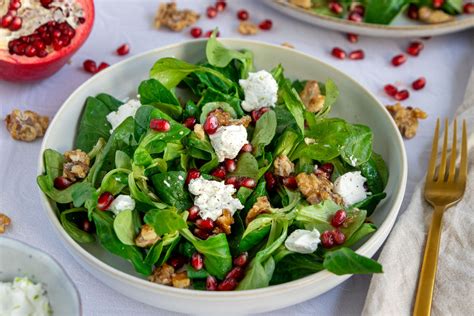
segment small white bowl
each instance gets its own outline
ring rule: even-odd
[[[97,278],[114,289],[129,297],[157,307],[184,313],[229,314],[243,314],[263,312],[286,307],[309,299],[326,292],[351,276],[337,276],[327,271],[323,271],[304,278],[276,286],[255,290],[228,292],[213,292],[179,289],[149,282],[135,273],[131,264],[120,258],[109,253],[98,244],[90,244],[80,245],[71,238],[62,227],[46,196],[40,193],[45,211],[60,239],[76,260]],[[390,176],[386,191],[388,196],[378,207],[371,218],[379,228],[370,238],[357,249],[358,254],[370,257],[378,250],[388,235],[396,219],[404,194],[407,175],[406,155],[403,142],[395,124],[387,111],[372,94],[347,75],[309,55],[290,49],[261,42],[237,39],[219,39],[223,44],[233,49],[247,49],[253,52],[256,68],[269,70],[281,63],[285,69],[285,74],[291,78],[324,80],[333,79],[340,91],[340,96],[333,108],[332,116],[341,117],[349,121],[368,125],[374,133],[374,149],[383,156],[388,165]],[[133,57],[110,67],[94,76],[78,88],[64,103],[55,116],[44,137],[38,164],[38,173],[42,174],[44,170],[42,155],[43,151],[49,148],[62,152],[72,149],[76,133],[76,128],[87,96],[95,95],[104,92],[123,99],[129,97],[136,98],[137,88],[141,81],[148,78],[149,71],[157,59],[172,56],[192,62],[198,62],[205,58],[205,40],[196,40],[176,44],[147,52]]]
[[[4,237],[0,237],[0,282],[12,282],[15,277],[27,277],[35,283],[41,282],[47,293],[54,316],[59,315],[78,316],[82,315],[80,297],[78,292],[72,281],[65,272],[58,262],[48,255],[41,251],[22,242]]]

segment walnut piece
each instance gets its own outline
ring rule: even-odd
[[[243,35],[253,35],[257,34],[259,30],[257,25],[251,22],[247,21],[241,21],[238,28],[238,32]]]
[[[312,1],[310,0],[290,0],[290,3],[296,6],[306,9],[310,9],[312,6]]]
[[[187,272],[185,271],[183,271],[172,275],[172,283],[173,287],[180,288],[187,288],[191,285],[191,281],[187,276]]]
[[[307,201],[311,204],[317,204],[325,200],[331,200],[338,204],[343,205],[343,200],[341,196],[333,192],[333,183],[323,175],[308,174],[304,173],[299,173],[296,177],[297,184],[300,191],[305,197]]]
[[[213,229],[213,233],[217,234],[221,233],[225,233],[227,235],[231,234],[231,226],[234,222],[234,219],[230,211],[224,208],[223,213],[221,216],[217,218],[216,223],[217,227]]]
[[[0,234],[3,234],[6,230],[7,227],[11,224],[11,220],[7,215],[0,213]]]
[[[167,3],[161,3],[155,16],[154,26],[158,29],[162,26],[164,26],[174,31],[181,31],[185,28],[190,26],[196,23],[200,16],[199,14],[194,11],[187,9],[181,10],[177,10],[176,3],[172,2]]]
[[[70,180],[74,182],[78,179],[82,179],[86,177],[89,170],[90,162],[90,158],[86,153],[79,149],[75,150],[64,152],[65,162],[63,168],[63,176]]]
[[[294,163],[285,155],[280,155],[274,159],[274,173],[279,176],[286,177],[290,176],[294,171],[294,167],[295,167]]]
[[[426,6],[421,6],[418,10],[419,19],[423,22],[430,24],[444,23],[447,22],[454,20],[454,16],[450,15],[446,13],[442,10],[432,9]]]
[[[142,226],[138,235],[135,239],[135,242],[136,246],[144,248],[147,247],[151,246],[157,242],[160,238],[156,233],[153,228],[153,227],[147,224],[142,225]]]
[[[32,111],[27,110],[23,112],[15,108],[5,119],[7,129],[12,137],[17,140],[30,142],[34,140],[39,137],[43,136],[49,124],[49,118],[46,116],[42,116]]]
[[[262,197],[258,197],[256,201],[252,207],[247,214],[246,219],[246,223],[247,225],[252,221],[259,215],[262,214],[266,214],[270,213],[271,204],[268,200],[267,196],[260,196]]]
[[[293,49],[295,48],[294,45],[290,44],[292,43],[287,42],[283,42],[282,44],[281,42],[281,46]]]
[[[173,267],[165,263],[161,266],[155,268],[152,274],[148,278],[148,280],[154,283],[156,283],[164,285],[171,285],[172,283],[172,278],[175,272]]]
[[[241,125],[242,125],[246,128],[248,127],[252,120],[250,116],[246,115],[239,119],[233,119],[229,113],[219,108],[210,113],[210,115],[214,115],[217,119],[219,123],[219,126]]]
[[[305,85],[303,90],[300,92],[300,96],[307,110],[313,113],[319,112],[324,106],[325,96],[321,94],[319,86],[317,81],[313,80],[308,80]]]
[[[387,105],[386,107],[392,116],[403,137],[409,139],[413,138],[416,134],[419,122],[418,123],[418,119],[427,119],[427,114],[419,108],[404,107],[399,103],[393,105]]]
[[[194,126],[194,130],[193,130],[196,135],[198,139],[203,140],[206,138],[205,132],[202,125],[200,124],[195,124]]]

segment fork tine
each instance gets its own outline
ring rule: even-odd
[[[468,158],[467,143],[467,129],[466,122],[467,121],[463,120],[462,140],[461,149],[461,158],[459,172],[459,182],[464,183],[466,182],[467,172],[467,162]]]
[[[448,182],[452,182],[454,180],[456,172],[456,166],[457,146],[457,119],[455,119],[453,123],[453,137],[451,153],[450,161],[450,165],[448,175]]]
[[[435,131],[433,138],[433,143],[427,173],[426,181],[432,181],[434,176],[436,165],[438,147],[439,129],[440,121],[438,117],[436,124]]]
[[[438,177],[437,181],[439,182],[443,182],[445,177],[446,166],[447,158],[448,135],[449,131],[448,126],[448,119],[445,120],[444,135],[444,140],[443,144],[441,160],[439,168]]]

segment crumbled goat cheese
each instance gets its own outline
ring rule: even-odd
[[[342,197],[344,202],[346,206],[352,205],[363,200],[367,197],[367,193],[364,187],[365,180],[367,179],[362,176],[360,171],[346,173],[336,179],[334,183],[334,192],[338,194]]]
[[[308,145],[315,144],[316,142],[317,141],[313,138],[305,137],[304,140],[305,144]]]
[[[7,315],[16,316],[25,315],[46,316],[51,315],[51,310],[50,303],[42,284],[40,283],[35,284],[27,278],[16,277],[12,282],[0,282],[0,315]]]
[[[211,180],[207,180],[201,177],[191,180],[188,187],[190,193],[194,195],[194,204],[199,207],[200,210],[199,214],[204,219],[210,218],[214,221],[222,215],[224,209],[227,209],[233,215],[236,210],[240,210],[244,207],[241,203],[239,199],[237,199],[232,196],[236,191],[233,185],[227,185],[223,182]]]
[[[214,134],[209,135],[212,145],[218,157],[219,162],[223,162],[226,158],[229,159],[234,159],[238,154],[242,148],[242,146],[248,143],[247,136],[247,132],[246,128],[242,125],[231,125],[227,126],[220,126]]]
[[[118,195],[113,201],[110,206],[108,210],[112,211],[115,215],[117,215],[121,212],[127,210],[134,210],[135,208],[135,200],[128,195]]]
[[[318,230],[314,229],[312,231],[300,229],[297,229],[290,234],[287,238],[285,242],[285,246],[288,250],[299,253],[305,254],[309,254],[315,252],[320,242],[320,234]]]
[[[112,128],[109,133],[111,133],[126,119],[131,116],[134,117],[135,114],[138,109],[141,105],[140,101],[133,99],[132,99],[120,106],[117,111],[109,113],[106,117],[109,123],[111,124]]]
[[[278,85],[276,81],[270,73],[264,70],[262,70],[255,73],[249,73],[248,78],[239,80],[240,85],[244,91],[245,99],[242,103],[242,108],[248,112],[266,107],[274,107],[277,101]]]

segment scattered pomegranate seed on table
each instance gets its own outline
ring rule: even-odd
[[[406,56],[402,54],[401,54],[394,56],[391,61],[392,65],[396,67],[400,66],[401,65],[406,62]]]
[[[199,170],[195,168],[190,168],[192,169],[189,169],[185,182],[187,184],[189,184],[191,180],[199,178],[200,176],[201,175]]]
[[[205,33],[205,37],[211,37],[211,36],[213,32],[213,30],[210,30]],[[217,32],[216,35],[216,37],[219,37],[220,36],[220,32]]]
[[[345,59],[346,55],[346,52],[340,48],[338,47],[334,47],[331,52],[331,55],[335,57],[336,58],[341,59]]]
[[[129,53],[130,49],[129,45],[128,44],[124,44],[119,47],[118,47],[116,51],[119,56],[127,55]]]
[[[227,5],[226,1],[219,0],[221,1],[217,1],[215,5],[216,9],[221,12],[222,11],[224,11],[226,9]]]
[[[354,43],[358,42],[358,35],[356,34],[351,33],[347,33],[347,40],[352,43]]]
[[[340,14],[343,12],[343,8],[341,4],[337,2],[333,1],[331,1],[330,3],[329,1],[328,7],[332,12],[339,15]]]
[[[395,86],[391,84],[388,84],[384,86],[384,91],[385,91],[387,95],[394,97],[395,95],[398,91],[398,90]]]
[[[394,96],[394,97],[397,101],[401,101],[405,100],[409,98],[409,91],[405,89],[397,92]]]
[[[271,19],[266,19],[259,24],[259,28],[263,30],[269,30],[271,29],[273,24]]]
[[[189,214],[188,215],[188,220],[193,221],[197,220],[200,216],[199,215],[200,210],[198,206],[194,205],[188,209]]]
[[[364,59],[365,55],[364,56],[364,51],[359,49],[360,50],[351,51],[353,52],[349,53],[348,58],[352,60],[359,60]]]
[[[424,88],[426,84],[426,79],[424,77],[420,77],[412,83],[412,88],[415,90],[420,90]]]
[[[249,14],[247,10],[242,10],[244,9],[237,11],[237,18],[240,20],[244,21],[248,19],[249,18]]]
[[[104,192],[99,196],[98,201],[97,208],[100,210],[104,211],[108,209],[113,201],[114,200],[114,196],[109,192]]]
[[[206,280],[206,290],[211,291],[213,291],[217,290],[218,283],[216,278],[210,275],[209,275]]]
[[[158,132],[165,132],[169,131],[171,127],[169,122],[167,120],[163,119],[151,119],[150,124],[150,128]]]
[[[195,38],[199,38],[202,34],[202,29],[199,27],[194,27],[192,28],[191,28],[190,32],[191,36]]]
[[[336,228],[341,226],[344,222],[345,221],[347,216],[345,211],[341,209],[335,212],[331,220],[331,225]]]
[[[236,161],[233,159],[225,159],[224,164],[224,166],[227,172],[231,172],[235,171],[236,167]]]
[[[332,233],[334,242],[336,245],[340,245],[344,243],[346,238],[344,234],[344,233],[339,230],[334,230],[330,233]]]
[[[110,66],[109,64],[105,62],[101,62],[97,68],[97,72],[98,72],[104,69],[109,67]]]
[[[211,172],[211,175],[222,180],[224,180],[226,176],[227,173],[224,167],[223,166],[219,166]]]
[[[474,14],[474,3],[471,2],[469,3],[464,4],[463,8],[463,12],[466,14]]]
[[[424,47],[424,45],[422,42],[416,41],[415,42],[411,42],[407,48],[407,53],[412,56],[418,56],[421,51]]]
[[[200,253],[196,252],[192,255],[191,260],[191,266],[196,270],[200,270],[202,269],[204,264],[203,263],[203,257]]]
[[[212,19],[216,17],[218,12],[216,8],[217,7],[209,6],[206,11],[206,13],[208,17],[208,18]]]
[[[88,59],[83,62],[83,67],[85,71],[93,74],[97,72],[97,66],[95,61]]]

